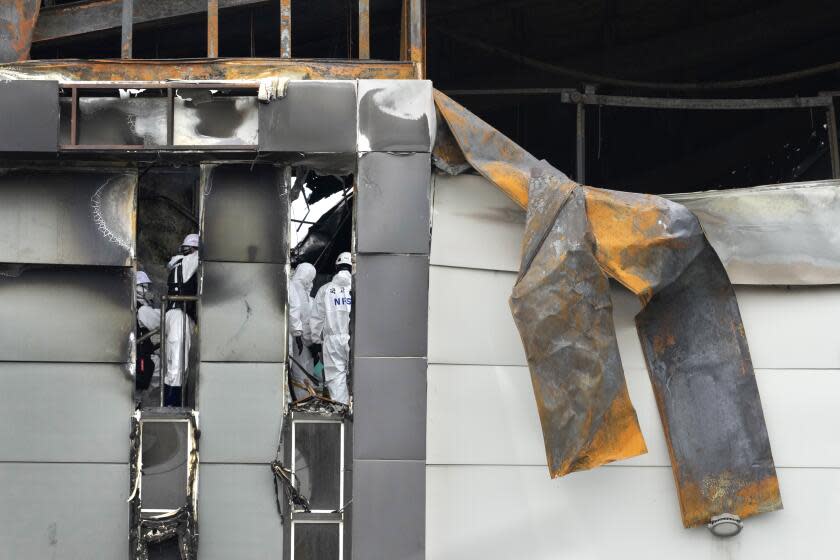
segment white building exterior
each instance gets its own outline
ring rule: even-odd
[[[683,529],[668,452],[633,319],[640,307],[634,296],[617,285],[613,292],[614,320],[628,387],[649,449],[646,455],[554,480],[549,479],[541,431],[524,352],[507,303],[518,269],[525,213],[488,181],[473,175],[451,177],[438,174],[433,179],[432,249],[430,258],[427,417],[426,556],[427,560],[534,560],[630,558],[695,560],[808,559],[837,558],[840,512],[840,287],[736,287],[773,450],[785,510],[746,519],[743,533],[732,539],[718,539],[704,529]]]

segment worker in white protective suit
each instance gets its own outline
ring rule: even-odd
[[[294,401],[306,398],[309,394],[305,387],[315,385],[307,374],[312,375],[314,367],[314,361],[312,353],[309,347],[313,344],[310,328],[310,322],[312,306],[312,299],[310,295],[316,273],[314,266],[309,263],[301,263],[296,269],[290,283],[289,294],[289,351],[293,359],[290,370],[292,381],[291,393]]]
[[[142,391],[148,389],[155,374],[159,375],[160,369],[160,358],[159,354],[160,338],[158,334],[147,336],[152,332],[159,329],[161,317],[160,309],[155,309],[151,289],[151,280],[144,271],[138,271],[136,275],[136,305],[137,309],[136,336],[136,358],[135,377],[136,389]]]
[[[342,252],[336,262],[337,272],[331,281],[320,288],[315,297],[311,320],[311,337],[314,344],[322,344],[325,383],[331,399],[349,405],[349,391],[347,381],[349,367],[350,315],[352,306],[351,285],[352,258],[349,252]]]
[[[165,353],[166,367],[164,381],[164,406],[183,406],[182,395],[182,388],[189,365],[189,356],[192,334],[195,328],[196,314],[196,301],[169,301],[165,317]],[[197,273],[199,262],[199,234],[189,234],[184,239],[180,247],[180,252],[169,261],[168,296],[197,296]]]

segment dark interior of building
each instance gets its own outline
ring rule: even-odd
[[[558,88],[591,89],[595,94],[674,99],[752,99],[808,97],[840,88],[840,37],[834,32],[840,5],[829,1],[755,0],[717,1],[610,0],[562,2],[539,0],[458,0],[427,3],[427,76],[441,89],[537,156],[574,176],[576,164],[576,104],[564,99]],[[727,110],[695,110],[586,104],[585,113],[585,183],[602,187],[655,193],[678,192],[830,178],[832,174],[828,142],[827,111],[822,107]],[[292,56],[296,58],[355,58],[357,54],[358,2],[322,0],[315,2],[292,2]],[[223,57],[278,57],[280,2],[230,0],[219,3],[219,55]],[[135,10],[158,10],[151,21],[134,25],[133,58],[197,58],[207,56],[207,17],[201,1],[190,14],[167,18],[156,2],[136,2]],[[78,35],[79,26],[59,12],[86,3],[45,0],[31,54],[32,59],[120,57],[120,28],[114,27]],[[398,60],[401,12],[400,2],[370,1],[371,59]],[[92,22],[86,28],[108,27]],[[172,12],[191,12],[187,7]]]

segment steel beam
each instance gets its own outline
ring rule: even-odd
[[[583,103],[582,103],[577,103],[576,108],[576,180],[580,183],[585,183],[585,178],[586,152],[585,148],[586,144],[585,106]]]
[[[271,58],[255,58],[211,60],[201,58],[197,59],[100,61],[78,60],[45,60],[0,64],[0,79],[6,80],[25,79],[40,79],[57,80],[62,84],[73,82],[160,82],[170,80],[192,81],[197,80],[234,80],[249,81],[252,85],[264,77],[286,76],[290,78],[315,80],[320,79],[343,80],[368,79],[414,79],[418,77],[415,65],[407,62],[391,61],[313,60],[295,60]]]
[[[89,33],[118,30],[122,25],[122,0],[89,0],[46,7],[42,9],[35,25],[33,41],[37,43],[65,39]],[[204,14],[207,9],[207,0],[134,0],[133,24],[153,23],[178,17]],[[221,9],[233,8],[268,4],[267,0],[217,0]]]
[[[826,112],[826,116],[828,127],[828,139],[830,148],[830,152],[832,173],[832,177],[836,179],[840,178],[840,149],[838,149],[838,135],[837,118],[833,99],[830,99],[830,104]]]

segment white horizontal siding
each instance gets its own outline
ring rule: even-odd
[[[546,466],[545,452],[528,368],[516,366],[429,365],[428,376],[427,464],[521,465]],[[840,425],[840,370],[758,370],[756,374],[776,465],[786,467],[840,467],[840,444],[832,445]],[[625,372],[630,392],[648,448],[647,454],[617,463],[621,466],[669,466],[670,462],[658,412],[646,369],[633,368]],[[467,414],[464,410],[465,397],[472,403]]]
[[[508,306],[508,299],[516,277],[516,273],[462,268],[432,266],[430,270],[429,317],[429,363],[503,365],[526,365],[525,355]],[[775,288],[738,286],[736,292],[747,335],[754,367],[761,369],[840,369],[840,329],[835,328],[840,313],[840,287]],[[640,308],[637,298],[622,288],[612,290],[615,324],[624,368],[645,367],[633,318]]]
[[[753,560],[823,559],[836,557],[836,536],[840,521],[840,469],[780,469],[778,475],[786,509],[748,519],[744,531],[734,539],[716,539],[704,530],[687,530],[682,527],[672,474],[669,467],[605,467],[551,481],[542,467],[478,466],[427,466],[427,560],[601,560],[610,558],[704,560],[736,559]]]

